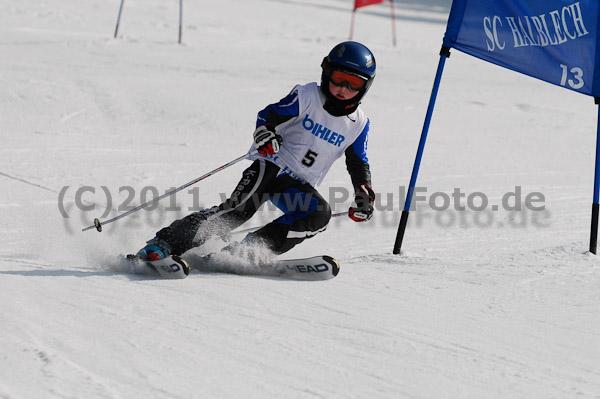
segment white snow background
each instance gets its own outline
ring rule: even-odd
[[[411,214],[401,256],[391,255],[402,203],[401,187],[408,184],[439,56],[450,0],[396,0],[398,46],[393,48],[388,3],[359,10],[354,37],[372,49],[378,62],[376,79],[362,106],[372,122],[369,149],[374,188],[379,194],[377,214],[367,225],[337,217],[326,231],[282,256],[288,258],[330,254],[341,261],[341,272],[333,281],[317,282],[194,272],[185,280],[163,280],[114,272],[108,266],[117,255],[136,251],[159,228],[188,213],[190,206],[212,206],[232,191],[247,161],[236,165],[177,195],[178,212],[167,198],[155,212],[144,211],[105,226],[103,233],[80,230],[105,213],[110,194],[111,217],[151,195],[183,184],[243,154],[249,148],[257,111],[284,96],[296,84],[319,80],[321,60],[335,44],[348,38],[352,0],[274,0],[184,1],[183,44],[177,45],[179,2],[175,0],[126,0],[118,39],[113,39],[119,0],[1,0],[0,9],[0,395],[2,399],[57,398],[600,398],[600,258],[587,253],[592,199],[597,110],[591,98],[495,66],[455,51],[447,62],[418,181],[438,207],[459,188],[463,207],[472,193],[486,194],[488,209],[477,212],[481,194],[466,210],[436,211],[425,199]],[[319,188],[326,197],[352,188],[342,158]],[[503,196],[521,190],[521,206],[530,193],[542,194],[544,209],[514,211],[501,206]],[[279,215],[265,208],[247,225],[256,226]],[[350,199],[334,204],[337,212],[348,210]]]

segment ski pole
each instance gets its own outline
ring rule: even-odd
[[[252,232],[264,227],[264,225],[262,226],[253,227],[237,231],[232,232],[231,234],[239,234]],[[348,215],[350,213],[347,211],[344,212],[334,213],[330,216],[333,218],[344,216]]]
[[[102,226],[115,221],[129,215],[155,203],[184,189],[198,182],[223,170],[257,153],[258,151],[254,150],[239,157],[222,166],[211,171],[179,187],[165,193],[120,215],[108,220],[102,222],[97,218],[94,219],[94,224],[81,230],[86,231],[96,227],[98,232],[102,232]]]

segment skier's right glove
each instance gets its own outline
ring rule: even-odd
[[[254,133],[254,146],[262,156],[274,155],[278,152],[282,143],[282,137],[275,132],[275,128],[272,126],[267,124],[268,125],[262,125],[257,128]]]
[[[373,204],[375,200],[375,194],[373,190],[370,186],[364,184],[360,186],[360,190],[355,195],[355,200],[356,206],[349,208],[349,216],[353,221],[358,222],[365,222],[371,219],[374,209]]]

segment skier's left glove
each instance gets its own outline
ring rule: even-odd
[[[257,128],[254,133],[254,146],[262,156],[275,155],[279,150],[282,143],[282,137],[275,132],[275,128],[273,126],[266,124],[268,125],[262,125]]]
[[[355,202],[356,206],[349,208],[349,216],[353,221],[358,222],[364,222],[368,221],[372,217],[374,209],[373,204],[375,200],[375,193],[371,187],[365,184],[360,186],[360,190],[356,192],[355,197]]]

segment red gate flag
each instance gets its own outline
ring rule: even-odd
[[[356,9],[370,5],[381,3],[382,3],[387,0],[355,0],[354,8],[356,11]]]
[[[354,28],[354,24],[356,11],[359,8],[371,5],[382,3],[388,0],[355,0],[354,4],[354,8],[352,12],[351,26],[350,29],[350,40],[352,40]],[[390,0],[391,17],[392,23],[392,27],[393,45],[396,46],[396,36],[395,19],[394,4],[394,0]]]

